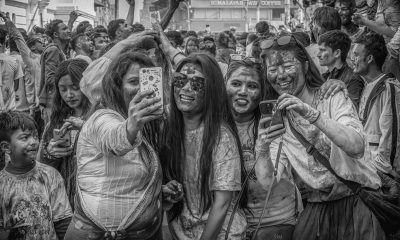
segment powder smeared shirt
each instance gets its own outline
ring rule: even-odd
[[[78,192],[84,211],[89,214],[103,227],[111,231],[128,228],[131,223],[135,221],[152,223],[156,217],[161,207],[160,203],[154,204],[159,198],[161,191],[161,175],[158,157],[146,141],[142,140],[139,134],[133,146],[128,140],[126,130],[126,120],[116,112],[108,109],[102,109],[97,111],[90,117],[82,128],[77,145],[77,172]],[[149,150],[149,154],[139,154],[139,147],[145,147]],[[145,210],[146,214],[140,215]]]

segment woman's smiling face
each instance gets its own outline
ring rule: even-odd
[[[297,59],[292,51],[280,50],[269,50],[264,56],[266,66],[267,74],[267,78],[269,82],[278,94],[280,95],[284,93],[287,93],[295,96],[301,92],[305,85],[305,75],[303,69],[303,64]]]
[[[235,114],[252,114],[257,107],[261,99],[261,86],[259,77],[257,73],[252,69],[247,68],[242,66],[235,70],[231,75],[227,81],[226,87],[228,96],[231,102],[233,110]]]
[[[174,96],[177,107],[182,113],[191,114],[200,114],[203,110],[205,91],[204,92],[205,81],[202,83],[197,83],[204,86],[201,88],[197,88],[193,89],[191,80],[188,80],[185,85],[180,87],[174,86]],[[200,67],[194,64],[188,63],[183,66],[179,72],[181,74],[185,76],[190,79],[195,78],[205,78],[201,71]]]

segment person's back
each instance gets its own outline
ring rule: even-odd
[[[23,72],[20,65],[16,59],[4,53],[0,53],[0,60],[1,82],[0,86],[1,88],[1,93],[2,97],[0,100],[0,110],[15,110],[16,106],[15,97],[15,84],[18,83],[18,80],[23,77]]]

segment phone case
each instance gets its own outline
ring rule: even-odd
[[[71,137],[70,132],[66,132],[65,134],[61,136],[61,134],[59,130],[60,129],[54,129],[53,132],[53,137],[55,141],[62,139],[66,140],[65,141],[64,147],[65,146],[70,146],[71,144]]]
[[[160,67],[154,67],[150,68],[144,68],[140,69],[139,77],[140,81],[140,91],[154,90],[154,94],[150,97],[158,97],[161,99],[161,103],[163,106],[163,97],[162,76],[162,68]],[[163,110],[163,108],[153,113],[156,114],[162,114]]]
[[[242,60],[243,58],[243,56],[239,54],[230,54],[230,56],[231,60],[238,61]]]

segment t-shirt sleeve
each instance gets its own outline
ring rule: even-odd
[[[220,141],[214,152],[213,157],[212,177],[211,190],[222,191],[240,191],[241,187],[241,168],[239,151],[235,140],[232,134],[225,128],[221,133]]]
[[[69,203],[64,184],[62,177],[55,169],[49,167],[50,170],[51,168],[52,174],[52,184],[50,187],[51,192],[50,193],[50,202],[53,220],[53,222],[56,222],[61,220],[72,216],[72,211]]]
[[[338,92],[338,93],[334,95],[331,99],[331,108],[330,106],[331,111],[330,114],[332,119],[355,130],[358,134],[359,133],[362,138],[366,138],[365,137],[363,133],[363,127],[360,120],[359,119],[356,108],[355,107],[350,98],[345,98],[343,92]]]

